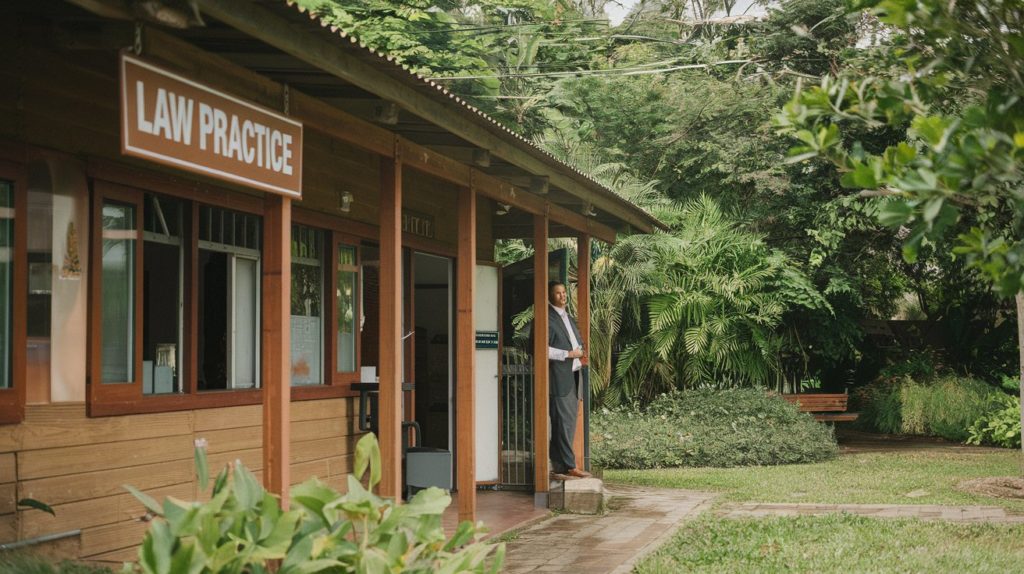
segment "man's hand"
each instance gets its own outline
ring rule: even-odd
[[[567,355],[567,359],[574,359],[581,358],[585,357],[585,353],[582,349],[570,350]]]

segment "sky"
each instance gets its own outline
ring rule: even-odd
[[[610,2],[606,5],[605,10],[612,26],[618,26],[633,7],[639,0],[619,0],[619,3]],[[740,0],[733,10],[733,15],[742,14],[749,8],[748,14],[764,14],[764,8],[760,6],[749,7],[755,0]]]

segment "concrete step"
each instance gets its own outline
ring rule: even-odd
[[[598,514],[602,512],[604,505],[604,491],[603,480],[596,478],[582,478],[584,479],[560,480],[552,480],[549,487],[548,507],[552,509],[581,514]]]

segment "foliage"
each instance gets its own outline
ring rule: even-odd
[[[0,572],[6,572],[22,574],[113,574],[109,568],[94,566],[67,561],[62,561],[55,564],[45,558],[22,552],[0,552]]]
[[[923,244],[938,240],[962,218],[972,227],[960,233],[954,252],[968,257],[968,261],[1005,294],[1016,294],[1021,287],[1021,247],[1017,238],[1024,198],[1019,192],[1024,179],[1021,162],[1024,157],[1024,83],[1024,46],[1020,42],[1023,15],[1016,0],[987,0],[965,3],[950,3],[939,0],[877,0],[860,3],[871,8],[895,34],[896,60],[888,74],[876,77],[826,76],[819,86],[799,91],[776,120],[781,130],[791,134],[802,143],[792,150],[792,160],[825,157],[839,168],[845,188],[871,190],[888,197],[879,215],[883,224],[906,229],[904,256],[913,262]],[[874,152],[859,141],[845,142],[841,128],[851,124],[876,129],[890,127],[905,130],[905,139]],[[954,97],[961,105],[949,104]]]
[[[955,441],[964,441],[970,436],[969,428],[982,418],[1000,408],[1002,398],[1007,395],[986,382],[971,378],[952,375],[943,375],[932,379],[915,380],[909,377],[894,379],[884,379],[856,391],[855,398],[861,409],[860,424],[883,433],[938,436]]]
[[[661,548],[639,563],[634,571],[641,574],[668,572],[716,573],[721,572],[814,572],[843,574],[849,572],[897,573],[904,572],[1005,572],[1017,570],[1024,554],[1018,542],[1024,535],[1024,525],[960,524],[939,521],[893,520],[838,514],[818,517],[807,516],[740,519],[726,519],[707,516],[687,523]]]
[[[591,432],[594,464],[607,468],[718,467],[787,464],[825,460],[836,455],[835,441],[829,428],[798,412],[795,407],[779,398],[754,389],[732,389],[728,390],[700,390],[677,392],[659,396],[644,409],[638,407],[603,410],[591,418]]]
[[[473,542],[479,535],[478,527],[464,521],[451,539],[446,539],[440,520],[451,498],[437,487],[423,490],[406,504],[396,505],[392,500],[380,498],[371,492],[381,477],[380,450],[372,433],[360,439],[355,453],[354,474],[348,477],[348,491],[342,495],[315,478],[291,488],[291,508],[283,512],[277,499],[263,488],[253,474],[239,462],[216,476],[208,503],[186,502],[167,497],[162,505],[135,489],[128,487],[155,517],[139,550],[139,563],[125,569],[149,574],[245,572],[251,574],[274,571],[281,574],[363,572],[498,572],[505,548],[501,544],[489,565],[486,561],[494,546]],[[197,449],[200,488],[206,490],[204,451]],[[368,490],[358,479],[369,469]]]
[[[845,453],[824,463],[730,468],[683,468],[640,470],[606,470],[605,481],[655,487],[717,492],[719,501],[730,502],[848,504],[924,504],[997,506],[1016,512],[1024,512],[1024,500],[994,498],[981,494],[958,490],[957,484],[969,480],[987,477],[1013,476],[1018,473],[1022,459],[1019,452],[996,449],[969,453],[958,447],[939,448],[929,439],[918,439],[926,442],[928,448],[916,448],[912,441],[893,449]]]
[[[966,441],[969,444],[981,445],[986,444],[1007,448],[1016,448],[1021,447],[1021,405],[1019,397],[1000,395],[998,401],[1003,408],[990,410],[974,422],[968,429],[969,436]]]
[[[616,371],[625,399],[647,398],[657,391],[704,386],[776,386],[785,376],[781,357],[787,343],[782,321],[787,311],[794,308],[830,310],[827,302],[808,279],[783,253],[768,248],[758,236],[742,229],[706,195],[687,203],[677,212],[671,233],[629,238],[616,247],[619,261],[630,266],[621,272],[633,272],[637,266],[644,270],[642,298],[636,307],[646,312],[646,325],[637,320],[633,325],[635,332],[647,332],[633,340],[622,352]]]

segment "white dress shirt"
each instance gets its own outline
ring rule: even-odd
[[[566,310],[549,303],[550,307],[555,310],[560,317],[568,333],[573,350],[582,348],[575,336],[575,331],[572,326]],[[563,361],[567,359],[569,351],[548,346],[548,360]],[[582,364],[579,358],[573,358],[573,371],[580,371]]]

